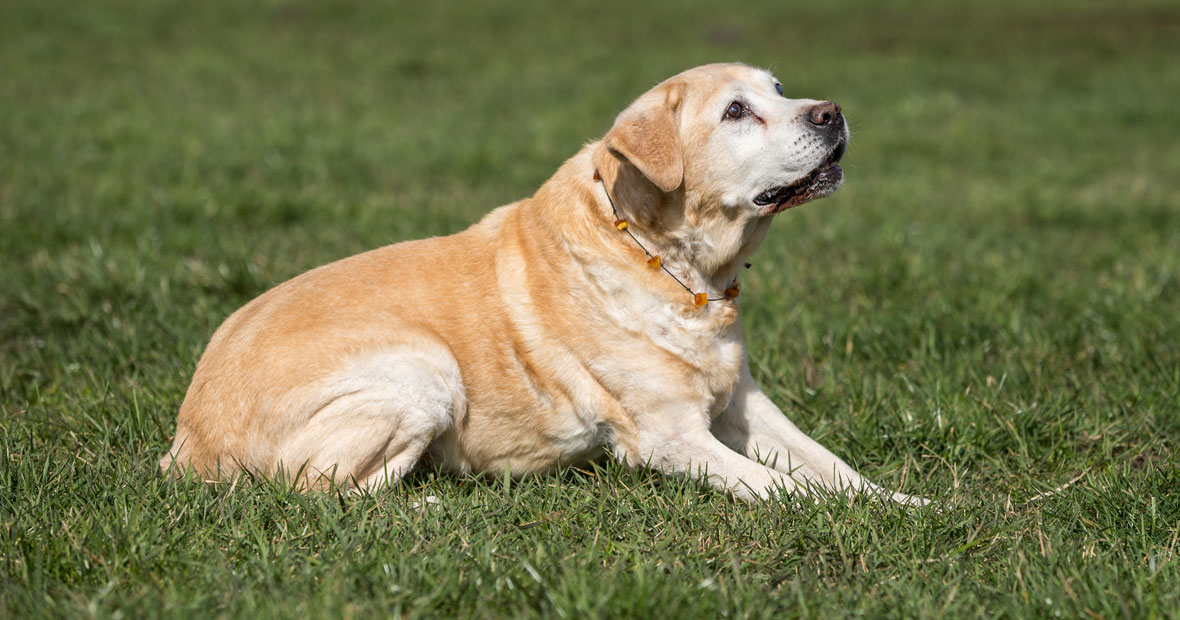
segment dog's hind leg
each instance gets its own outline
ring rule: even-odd
[[[438,342],[426,347],[418,343],[414,346],[379,350],[358,355],[316,389],[313,412],[302,429],[298,430],[281,450],[276,469],[296,473],[310,486],[319,486],[327,482],[351,486],[355,489],[373,489],[396,482],[415,466],[432,442],[453,425],[455,417],[465,408],[465,398],[457,364],[447,348]]]

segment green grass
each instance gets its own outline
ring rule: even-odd
[[[1001,2],[956,9],[933,1],[864,6],[842,0],[783,9],[781,3],[571,3],[558,15],[549,3],[151,2],[3,2],[0,18],[0,618],[51,616],[561,616],[1176,617],[1180,610],[1180,173],[1180,70],[1180,8],[1173,3]],[[780,216],[742,285],[754,374],[797,424],[882,483],[950,503],[942,510],[909,511],[853,498],[745,506],[696,483],[625,470],[613,463],[520,481],[421,473],[371,498],[296,494],[273,482],[214,485],[166,482],[156,472],[196,359],[213,330],[228,313],[269,287],[314,266],[386,243],[461,230],[493,207],[529,194],[585,141],[605,133],[616,112],[656,81],[692,65],[733,58],[773,68],[792,95],[835,99],[854,127],[845,187],[836,196]],[[441,500],[427,511],[410,507],[430,494]]]

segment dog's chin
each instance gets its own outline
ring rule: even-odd
[[[841,142],[822,163],[806,175],[789,185],[773,187],[758,195],[754,200],[755,205],[767,207],[765,213],[770,214],[778,213],[816,199],[829,196],[840,188],[844,179],[843,171],[837,163],[844,153],[845,143]]]

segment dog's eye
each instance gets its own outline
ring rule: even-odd
[[[745,114],[746,110],[745,106],[740,102],[734,101],[729,104],[724,116],[725,119],[736,119],[740,118]]]
[[[776,83],[775,86],[776,90],[780,96],[784,95],[783,87],[781,83]]]

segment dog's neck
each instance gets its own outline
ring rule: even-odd
[[[757,215],[745,209],[723,207],[715,197],[685,189],[684,184],[672,192],[662,192],[636,168],[600,144],[593,152],[592,161],[606,195],[602,203],[614,206],[629,223],[629,229],[650,253],[656,254],[690,287],[703,290],[711,297],[720,293],[733,283],[746,260],[760,244],[769,227],[771,217]],[[613,216],[608,205],[603,216]],[[605,224],[613,226],[613,219],[606,217]]]

